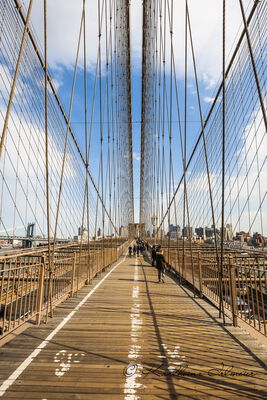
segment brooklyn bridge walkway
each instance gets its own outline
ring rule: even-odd
[[[65,399],[124,400],[185,399],[266,399],[267,388],[266,371],[264,366],[267,356],[265,347],[239,328],[234,328],[228,322],[223,326],[215,308],[204,300],[194,296],[190,289],[181,285],[170,275],[165,278],[165,283],[158,284],[156,270],[147,263],[142,257],[130,258],[124,256],[95,279],[92,284],[81,289],[76,296],[69,299],[56,308],[54,317],[45,325],[29,327],[3,346],[0,350],[1,392],[2,399],[33,399],[38,400]]]

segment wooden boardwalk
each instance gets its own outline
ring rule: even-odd
[[[0,396],[4,399],[33,399],[38,400],[67,399],[117,400],[194,399],[267,399],[266,367],[263,362],[267,359],[266,347],[253,339],[241,329],[229,326],[223,327],[217,317],[217,311],[202,299],[194,298],[189,289],[179,286],[171,277],[166,277],[165,283],[158,284],[156,271],[140,257],[122,259],[119,265],[110,267],[102,276],[95,279],[92,285],[82,288],[76,297],[71,298],[56,309],[53,319],[46,325],[31,327],[0,348]]]

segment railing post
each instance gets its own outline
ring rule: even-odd
[[[74,252],[74,254],[72,266],[72,271],[71,288],[71,293],[70,293],[72,297],[74,294],[74,288],[75,280],[76,264],[76,252]]]
[[[236,268],[233,264],[233,259],[230,255],[229,260],[229,266],[230,280],[231,300],[232,314],[233,322],[233,326],[236,327],[237,325],[237,300],[236,281]]]
[[[42,311],[43,300],[44,286],[45,268],[46,262],[46,258],[44,255],[41,260],[40,270],[39,277],[37,305],[37,309],[36,324],[39,325],[41,321]]]
[[[87,276],[86,283],[84,284],[89,285],[91,280],[90,276],[91,276],[90,266],[91,256],[90,258],[90,253],[88,253],[87,260]]]
[[[186,282],[187,278],[187,255],[185,250],[183,257],[184,257],[184,262],[183,260],[184,267],[183,278]]]
[[[180,282],[181,280],[181,275],[180,260],[180,252],[178,248],[177,249],[177,265],[179,276]]]
[[[198,259],[199,275],[199,294],[201,298],[203,297],[203,293],[202,278],[202,266],[200,257],[200,253],[198,250]]]

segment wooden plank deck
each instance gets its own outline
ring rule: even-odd
[[[267,357],[266,347],[238,328],[234,328],[229,325],[223,327],[217,316],[217,311],[202,299],[194,298],[190,290],[178,285],[171,277],[166,277],[165,283],[157,284],[157,272],[140,257],[124,260],[113,271],[113,267],[96,279],[91,286],[84,287],[77,296],[70,299],[56,309],[54,316],[47,325],[34,326],[26,330],[0,349],[0,395],[4,399],[33,399],[37,400],[64,399],[129,400],[182,399],[267,399],[266,361]],[[86,295],[87,299],[81,304]]]

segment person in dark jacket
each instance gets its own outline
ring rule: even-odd
[[[153,266],[155,266],[156,258],[156,247],[154,244],[151,251],[152,265]]]
[[[163,252],[161,249],[161,246],[158,246],[158,248],[156,252],[156,267],[158,270],[158,283],[162,282],[163,283],[164,283],[164,279],[163,279],[165,271],[165,266],[166,262],[164,257]]]
[[[132,248],[133,247],[129,246],[128,251],[129,257],[133,256],[132,255]]]

